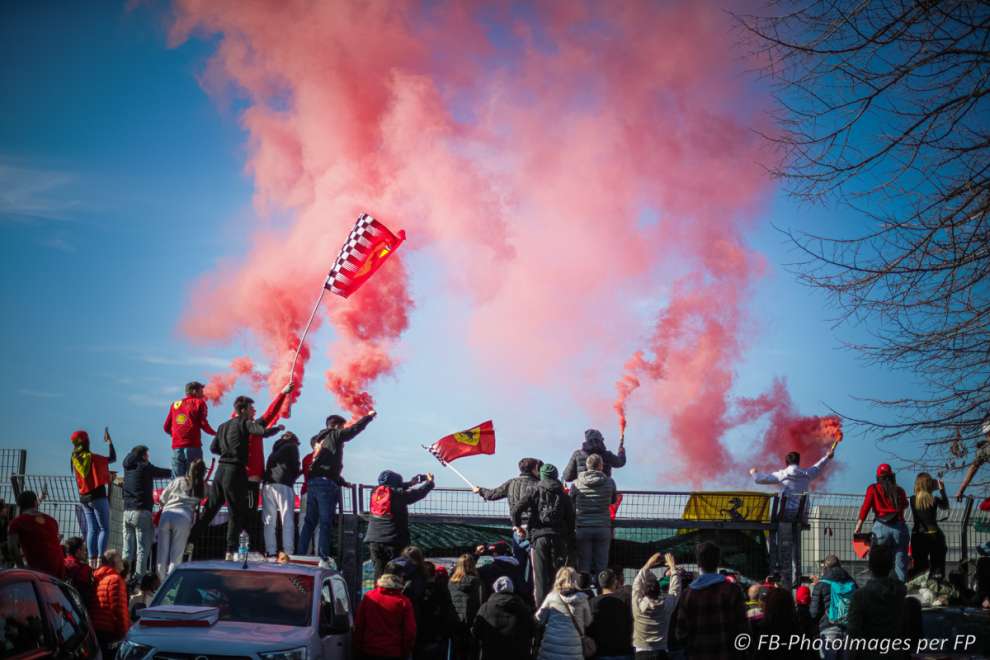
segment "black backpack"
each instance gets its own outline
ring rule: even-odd
[[[566,496],[562,490],[551,490],[540,488],[538,489],[537,512],[537,520],[540,527],[556,529],[562,528],[563,516],[563,507],[561,502],[561,498]]]

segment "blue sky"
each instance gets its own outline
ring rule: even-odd
[[[97,435],[108,424],[121,450],[139,442],[151,446],[153,461],[167,466],[169,441],[161,429],[169,400],[180,396],[182,384],[223,370],[230,358],[244,353],[261,358],[247,337],[225,346],[190,345],[176,330],[194,280],[224,258],[241,254],[255,217],[251,206],[252,182],[244,175],[245,139],[233,110],[213,103],[195,80],[213,46],[199,39],[169,50],[160,9],[143,7],[131,13],[111,3],[38,3],[5,3],[0,12],[0,84],[6,93],[0,108],[0,229],[2,233],[4,382],[1,400],[6,422],[0,447],[28,447],[30,472],[63,473],[68,460],[68,435],[78,427]],[[420,297],[401,350],[402,368],[374,388],[381,416],[348,450],[345,473],[353,481],[370,482],[384,466],[406,472],[437,471],[441,485],[461,485],[418,447],[440,436],[494,416],[500,444],[497,456],[463,459],[457,467],[487,486],[511,475],[520,455],[533,453],[562,466],[588,426],[614,429],[614,417],[587,418],[564,393],[478,389],[479,377],[459,367],[470,360],[467,347],[437,341],[438,331],[456,321],[461,300]],[[758,334],[738,372],[737,394],[752,396],[764,390],[775,376],[785,376],[800,412],[823,415],[827,405],[860,417],[872,412],[853,396],[882,396],[911,387],[904,375],[862,365],[838,341],[857,338],[853,327],[835,333],[822,295],[797,283],[783,267],[797,256],[774,226],[842,232],[859,221],[841,209],[800,207],[778,193],[750,243],[767,257],[770,269],[758,286],[752,308]],[[851,435],[841,449],[845,467],[834,481],[834,490],[859,493],[871,479],[874,465],[892,458],[869,439]],[[328,360],[317,350],[303,398],[293,412],[289,428],[308,438],[336,406],[320,382]],[[662,488],[655,478],[663,459],[653,437],[637,436],[637,420],[632,416],[626,445],[636,460],[617,475],[623,488]],[[426,255],[410,255],[414,291],[429,291],[433,273]],[[210,416],[217,423],[227,414],[227,402]],[[386,447],[392,464],[380,462]]]

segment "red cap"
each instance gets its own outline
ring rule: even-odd
[[[76,430],[70,437],[71,443],[76,444],[77,442],[81,442],[88,445],[89,441],[88,433],[83,430]]]
[[[879,477],[891,476],[893,474],[893,470],[889,464],[881,464],[877,467],[876,476]]]
[[[801,585],[796,589],[795,600],[798,605],[810,605],[811,597],[811,591],[807,585]]]

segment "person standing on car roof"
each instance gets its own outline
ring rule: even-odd
[[[276,554],[276,519],[281,521],[283,551],[287,554],[295,554],[295,524],[294,519],[295,497],[293,486],[300,473],[299,440],[293,432],[285,432],[275,443],[269,456],[266,467],[263,490],[263,522],[266,555],[273,558]]]
[[[198,531],[204,530],[225,502],[228,508],[228,516],[225,559],[232,561],[239,545],[239,536],[245,525],[248,506],[248,487],[246,469],[248,458],[249,439],[251,435],[263,435],[267,428],[255,419],[254,399],[244,396],[238,396],[234,405],[236,416],[220,425],[211,445],[211,452],[220,456],[219,463],[202,518],[197,523]]]
[[[151,552],[155,534],[152,516],[154,480],[172,478],[172,470],[157,467],[150,463],[149,448],[143,445],[137,445],[125,457],[122,464],[124,471],[123,498],[124,502],[123,533],[123,559],[131,563],[133,579],[137,583],[151,568]]]
[[[318,523],[320,528],[317,546],[317,553],[324,562],[330,558],[333,516],[340,498],[341,487],[345,482],[342,477],[344,444],[356,438],[378,414],[372,410],[351,426],[345,426],[346,420],[338,415],[332,415],[326,418],[326,427],[317,434],[314,457],[311,465],[307,488],[306,514],[299,538],[299,548],[307,549]]]

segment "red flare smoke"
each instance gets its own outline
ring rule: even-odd
[[[246,357],[238,357],[231,362],[230,371],[226,373],[212,375],[204,388],[204,396],[210,403],[217,405],[222,399],[233,387],[239,379],[244,378],[248,379],[251,389],[257,391],[264,383],[264,376],[255,371],[253,361]]]

